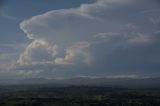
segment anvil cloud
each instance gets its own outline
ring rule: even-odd
[[[20,23],[20,27],[32,42],[28,45],[17,61],[16,68],[14,69],[26,72],[31,71],[31,72],[39,70],[38,74],[44,74],[44,72],[50,73],[54,76],[63,76],[86,75],[95,75],[120,74],[136,74],[149,73],[154,71],[157,72],[159,62],[155,61],[154,60],[160,51],[160,47],[156,47],[159,43],[159,31],[160,19],[158,13],[160,13],[159,9],[159,4],[156,0],[150,1],[152,0],[98,0],[94,3],[90,4],[82,4],[79,8],[75,8],[55,10],[49,11],[43,14],[37,15],[29,19],[25,20]],[[156,52],[150,52],[156,50]],[[158,62],[155,65],[154,62]]]

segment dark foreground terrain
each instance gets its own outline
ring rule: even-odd
[[[40,85],[36,85],[32,84],[34,85],[10,85],[0,86],[0,106],[160,106],[160,89],[152,89],[154,88],[146,89],[131,89],[117,88],[105,87],[85,86],[62,86]]]

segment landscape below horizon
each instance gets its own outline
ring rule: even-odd
[[[50,84],[28,84],[24,85],[6,85],[0,86],[0,106],[159,106],[160,102],[160,88],[143,88],[139,89],[135,88],[121,88],[115,87],[95,86],[72,86],[58,86]]]

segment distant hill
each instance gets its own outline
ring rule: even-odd
[[[65,79],[54,79],[38,78],[33,78],[20,80],[13,82],[16,84],[47,84],[68,85],[84,85],[101,86],[118,87],[145,87],[149,88],[156,87],[160,87],[160,78],[97,78],[81,77],[73,77],[75,78]]]

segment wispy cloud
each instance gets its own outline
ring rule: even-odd
[[[23,18],[17,17],[9,14],[9,12],[5,9],[1,9],[0,12],[0,16],[9,20],[17,21],[21,21],[25,19]]]

